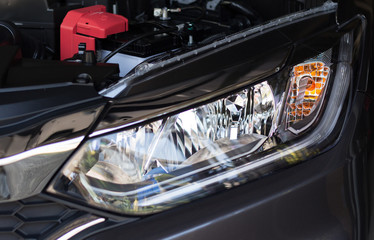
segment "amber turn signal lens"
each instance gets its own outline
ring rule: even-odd
[[[301,64],[294,66],[292,71],[291,78],[291,85],[287,105],[287,125],[303,120],[307,116],[308,116],[315,110],[321,96],[325,88],[330,70],[330,68],[320,61],[310,62]]]

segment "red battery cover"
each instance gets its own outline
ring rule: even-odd
[[[78,46],[81,42],[86,44],[86,50],[91,50],[95,51],[95,38],[105,39],[109,35],[124,32],[128,30],[128,21],[125,17],[106,12],[106,7],[102,5],[93,6],[69,11],[65,17],[60,27],[60,39],[61,41],[60,46],[61,50],[60,54],[62,60],[73,57],[78,51]]]

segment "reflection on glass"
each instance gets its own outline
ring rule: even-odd
[[[91,204],[122,213],[148,214],[160,211],[245,182],[249,179],[246,174],[256,174],[253,172],[245,173],[238,171],[245,162],[245,157],[277,146],[277,139],[288,130],[296,134],[310,126],[318,114],[327,84],[330,69],[321,59],[314,59],[293,67],[289,81],[289,90],[285,89],[287,83],[283,81],[283,85],[276,81],[270,82],[264,81],[225,97],[206,104],[153,122],[88,140],[73,157],[63,170],[62,189],[71,196],[80,196]],[[285,112],[282,116],[281,111]]]
[[[66,196],[75,198],[94,206],[123,214],[133,214],[140,215],[158,212],[222,190],[236,186],[265,175],[276,169],[299,161],[310,153],[305,146],[309,146],[309,139],[302,144],[287,146],[289,140],[293,140],[306,129],[316,120],[322,105],[328,84],[330,73],[332,50],[326,52],[293,67],[288,79],[281,74],[225,97],[198,107],[148,123],[117,132],[90,139],[76,152],[66,165],[49,190]],[[293,154],[295,145],[300,146],[298,153]]]
[[[324,95],[330,70],[331,69],[321,61],[311,61],[313,62],[308,62],[294,66],[292,71],[291,78],[290,88],[287,103],[287,111],[286,116],[287,128],[293,132],[298,133],[304,130],[312,124],[315,119],[317,114],[321,107],[321,103]]]
[[[74,156],[74,162],[63,170],[64,175],[69,179],[71,188],[88,196],[89,200],[97,203],[116,202],[115,206],[119,208],[126,208],[126,212],[138,210],[138,203],[161,192],[169,191],[190,184],[194,181],[207,176],[217,174],[224,169],[231,168],[229,160],[242,155],[247,155],[257,150],[267,138],[273,119],[275,105],[272,90],[266,81],[229,96],[196,108],[138,127],[89,140]]]

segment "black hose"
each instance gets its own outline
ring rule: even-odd
[[[133,43],[146,37],[152,36],[165,33],[170,33],[174,32],[178,30],[178,28],[165,28],[167,29],[162,29],[157,31],[146,33],[131,40],[125,43],[124,43],[119,47],[113,51],[101,60],[100,62],[105,63],[116,54],[127,47]]]
[[[226,25],[219,22],[209,20],[203,19],[200,21],[205,23],[212,24],[213,24],[219,27],[230,29],[231,27],[230,25]]]
[[[201,7],[195,6],[187,6],[189,7],[185,7],[181,8],[181,12],[177,12],[173,14],[179,14],[183,16],[188,17],[184,14],[182,14],[186,11],[192,10],[196,10],[200,12],[200,15],[193,19],[194,20],[190,21],[194,23],[197,22],[203,18],[204,18],[205,14],[205,9]]]
[[[155,27],[159,29],[164,29],[169,27],[167,26],[165,26],[157,22],[153,21],[145,21],[143,22],[139,22],[141,23],[134,24],[134,26],[141,25],[149,25]]]

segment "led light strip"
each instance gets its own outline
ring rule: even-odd
[[[67,240],[71,238],[84,230],[88,228],[103,222],[106,220],[103,218],[99,218],[95,220],[87,223],[78,227],[73,229],[57,239],[58,240]]]
[[[84,136],[72,139],[35,148],[12,156],[0,159],[0,167],[3,171],[4,176],[1,182],[0,180],[0,189],[3,189],[1,193],[3,197],[0,202],[4,202],[13,201],[30,197],[41,192],[54,172],[62,165],[72,151],[76,149],[83,139]],[[40,170],[42,166],[43,171]]]
[[[9,157],[1,158],[0,161],[0,166],[3,166],[15,163],[29,158],[38,156],[39,155],[44,155],[49,154],[60,153],[72,150],[74,150],[84,138],[84,136],[68,140],[43,146],[26,151]]]

